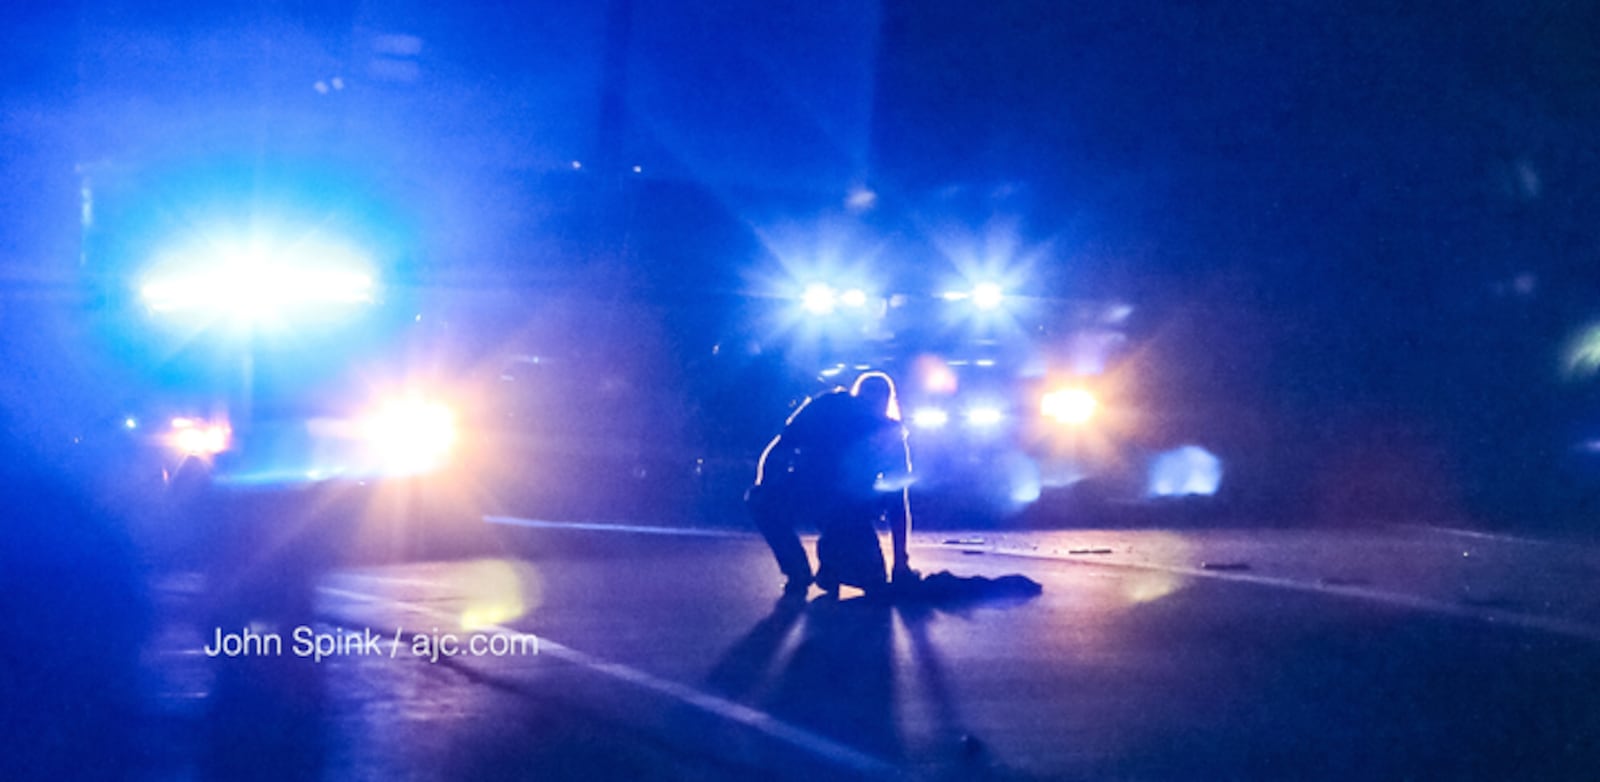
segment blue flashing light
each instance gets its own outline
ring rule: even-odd
[[[1150,468],[1148,492],[1151,497],[1212,496],[1218,491],[1223,474],[1222,461],[1206,449],[1193,445],[1187,445],[1160,454],[1153,461]]]
[[[1005,295],[1003,288],[996,282],[983,282],[974,287],[971,293],[971,300],[974,306],[980,310],[990,311],[997,309],[1004,303]]]
[[[801,299],[803,307],[809,312],[816,315],[825,315],[830,314],[836,309],[837,297],[832,287],[824,284],[817,283],[809,286],[805,289]]]
[[[375,289],[370,260],[348,244],[314,238],[281,243],[255,238],[242,242],[209,240],[182,247],[160,259],[139,290],[146,307],[156,313],[217,318],[253,324],[272,323],[293,315],[322,314],[373,302]]]

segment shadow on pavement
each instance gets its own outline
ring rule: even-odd
[[[297,631],[330,632],[315,617],[315,584],[333,564],[348,527],[340,522],[351,510],[322,496],[295,496],[269,492],[218,492],[195,509],[198,523],[209,525],[215,537],[208,547],[210,558],[199,628],[207,643],[216,649],[217,633],[272,635],[279,639],[278,648],[215,656],[208,660],[214,675],[207,713],[197,732],[199,773],[202,779],[314,779],[323,776],[331,745],[324,664],[303,655]]]
[[[151,611],[137,554],[118,524],[59,482],[40,474],[29,474],[14,464],[0,469],[0,513],[6,525],[0,559],[0,724],[5,749],[0,752],[0,779],[97,779],[126,777],[140,763],[140,653],[150,628]]]
[[[964,778],[1014,777],[987,757],[983,745],[964,728],[960,705],[951,692],[939,651],[929,637],[928,627],[944,613],[959,612],[972,606],[1017,604],[1041,593],[1041,585],[1020,575],[999,578],[959,577],[944,571],[880,599],[824,596],[807,603],[800,599],[784,598],[721,657],[706,679],[711,689],[735,700],[757,706],[780,719],[895,764],[928,764],[930,759],[907,739],[909,715],[899,712],[911,690],[924,701],[917,718],[930,723],[917,726],[936,743],[931,761],[941,772]]]

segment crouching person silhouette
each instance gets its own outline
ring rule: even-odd
[[[745,499],[752,518],[773,552],[786,581],[785,596],[804,596],[813,582],[831,594],[842,585],[858,587],[870,593],[882,593],[890,583],[878,537],[877,524],[886,519],[892,536],[893,582],[916,581],[917,574],[910,568],[907,546],[910,523],[909,493],[911,462],[892,380],[880,371],[861,374],[849,392],[840,389],[810,398],[788,419],[782,432],[762,452],[755,483]],[[800,522],[813,521],[821,533],[817,548],[819,566],[814,576],[796,530]]]

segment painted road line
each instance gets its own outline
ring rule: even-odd
[[[1481,607],[1359,586],[1309,582],[1229,570],[1216,570],[1146,563],[1119,562],[1055,554],[990,548],[978,549],[993,555],[1060,562],[1090,567],[1159,572],[1199,579],[1211,579],[1370,602],[1454,617],[1477,620],[1493,625],[1533,630],[1600,643],[1600,626],[1584,622],[1494,608]],[[942,548],[949,551],[952,547],[921,544],[917,548]]]
[[[1475,540],[1536,546],[1559,546],[1565,548],[1574,546],[1592,549],[1596,546],[1591,541],[1565,541],[1528,537],[1505,533],[1495,533],[1452,527],[1421,524],[1397,524],[1395,528],[1407,531],[1443,534]]]
[[[579,666],[606,677],[668,697],[703,712],[757,732],[859,775],[886,778],[898,772],[894,764],[805,729],[783,721],[768,713],[677,682],[658,677],[633,667],[609,661],[560,643],[540,634],[538,638],[539,653]],[[457,621],[460,617],[415,603],[329,587],[320,587],[319,591],[334,597],[387,605],[447,622]],[[479,629],[510,635],[524,635],[521,631],[501,625],[489,625]]]
[[[735,530],[687,527],[674,527],[586,522],[549,521],[508,516],[487,515],[482,518],[486,523],[540,529],[593,531],[701,537],[736,538],[755,537],[754,533]]]

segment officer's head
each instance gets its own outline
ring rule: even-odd
[[[882,372],[873,371],[864,373],[857,378],[852,387],[851,394],[866,403],[874,411],[893,419],[899,420],[900,413],[893,383],[889,376]]]

